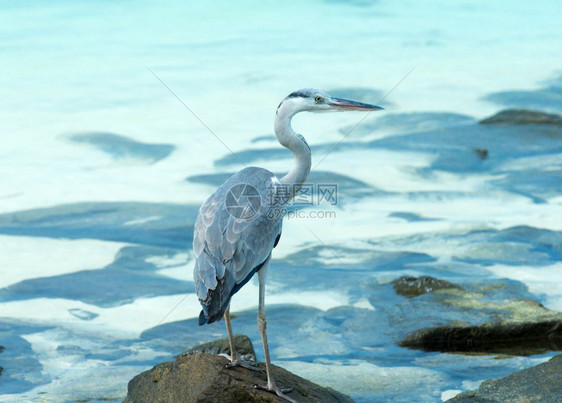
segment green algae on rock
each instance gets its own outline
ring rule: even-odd
[[[410,276],[403,276],[393,281],[393,287],[397,294],[408,297],[415,297],[427,293],[442,289],[449,289],[453,288],[460,289],[460,286],[444,280],[437,279],[433,277],[427,276],[414,277]]]

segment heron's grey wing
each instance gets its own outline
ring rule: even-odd
[[[220,214],[219,209],[221,202],[220,194],[214,193],[205,202],[201,207],[194,227],[193,249],[196,260],[194,272],[194,278],[197,294],[200,299],[205,299],[207,294],[207,289],[214,289],[217,285],[217,277],[221,279],[224,275],[225,267],[220,260],[214,259],[212,254],[208,250],[206,236],[207,230],[211,228],[217,214]]]
[[[230,298],[259,268],[268,257],[280,234],[282,222],[280,218],[272,219],[267,216],[268,210],[266,203],[262,203],[259,209],[253,217],[244,219],[235,217],[230,213],[226,205],[226,191],[237,180],[251,181],[258,189],[262,190],[266,181],[271,181],[272,174],[264,170],[252,173],[252,178],[240,178],[235,175],[232,180],[225,183],[202,205],[195,226],[193,247],[196,259],[194,274],[194,280],[198,297],[202,304],[206,318],[220,317],[228,305]]]

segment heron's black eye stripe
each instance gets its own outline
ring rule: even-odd
[[[309,94],[308,94],[299,90],[300,91],[296,91],[288,95],[287,98],[291,98],[300,97],[306,98],[306,97],[311,95]]]

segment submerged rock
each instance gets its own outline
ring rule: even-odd
[[[268,392],[253,388],[255,384],[265,385],[267,381],[264,363],[259,364],[262,371],[252,371],[240,367],[224,368],[228,360],[221,356],[197,353],[181,356],[172,362],[166,362],[138,375],[129,382],[127,396],[124,403],[143,402],[275,402],[281,401],[277,396]],[[273,365],[272,371],[277,384],[281,388],[294,388],[288,395],[299,402],[353,402],[352,399],[330,388],[325,388],[297,376],[282,368]]]
[[[180,356],[183,356],[197,353],[216,354],[214,355],[222,354],[226,354],[230,355],[230,348],[228,338],[223,338],[221,339],[215,340],[189,349]],[[245,335],[236,334],[234,337],[235,349],[241,358],[246,361],[256,361],[255,351],[251,340]]]
[[[562,394],[562,355],[558,355],[546,362],[527,369],[516,372],[504,378],[493,380],[484,381],[477,390],[462,393],[447,401],[450,402],[503,402],[507,401],[528,402],[552,402],[559,401]]]
[[[456,289],[438,291],[443,298],[440,302],[453,308],[461,308],[467,310],[466,319],[478,312],[485,315],[490,319],[482,323],[474,324],[458,321],[443,325],[421,329],[409,334],[402,340],[398,344],[402,347],[431,351],[522,355],[530,355],[562,350],[562,313],[549,310],[536,301],[528,300],[494,301],[484,293],[474,293]]]
[[[176,146],[169,144],[152,144],[139,142],[130,138],[112,133],[97,132],[91,133],[79,133],[71,135],[68,139],[74,142],[79,143],[89,144],[110,155],[115,159],[131,158],[152,163],[154,163],[167,157],[173,152]]]
[[[428,276],[413,277],[409,276],[403,276],[393,281],[393,287],[397,294],[408,297],[414,297],[437,290],[454,288],[459,289],[462,287],[444,280],[441,280]]]
[[[487,159],[489,155],[489,151],[487,149],[483,148],[474,148],[474,151],[481,160],[485,160]]]
[[[493,116],[480,121],[481,124],[515,124],[519,125],[534,124],[557,125],[562,126],[562,116],[536,111],[524,109],[508,109],[499,112]]]

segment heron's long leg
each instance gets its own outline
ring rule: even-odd
[[[254,387],[275,393],[280,397],[290,402],[296,403],[295,401],[284,394],[289,392],[293,389],[284,389],[282,390],[277,387],[271,372],[271,365],[266,331],[267,325],[264,300],[265,298],[265,287],[266,271],[269,264],[269,258],[258,273],[259,283],[259,303],[257,323],[261,335],[266,363],[266,369],[268,382],[266,387],[258,385]]]
[[[229,306],[224,314],[224,318],[227,330],[228,338],[229,342],[230,352],[231,361],[234,362],[237,360],[237,353],[235,347],[234,341],[231,324],[230,317],[230,306]]]
[[[227,330],[228,337],[230,350],[230,356],[224,355],[226,358],[230,359],[230,362],[226,364],[226,368],[230,368],[238,366],[244,367],[244,368],[256,371],[261,371],[258,363],[242,360],[238,355],[236,351],[235,345],[230,318],[230,305],[224,314],[224,318]]]

